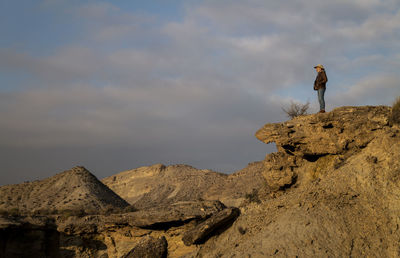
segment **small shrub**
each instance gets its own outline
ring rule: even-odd
[[[309,108],[310,103],[308,101],[306,104],[298,103],[291,101],[291,103],[289,107],[282,107],[282,110],[286,113],[288,117],[292,119],[298,116],[305,115],[307,114],[307,111]]]
[[[38,209],[33,211],[32,210],[31,215],[36,216],[44,216],[58,214],[58,211],[57,210],[45,209]]]
[[[96,209],[91,208],[89,209],[85,209],[85,211],[84,211],[86,215],[95,215],[99,214],[99,211]]]
[[[247,230],[240,226],[239,225],[238,230],[241,235],[244,235],[245,234]]]
[[[73,216],[76,217],[82,217],[86,215],[84,210],[82,209],[64,209],[66,210],[62,210],[58,211],[58,215],[59,214],[66,218]]]
[[[0,216],[5,216],[3,217],[8,216],[8,211],[6,210],[0,209]]]
[[[393,125],[394,124],[399,124],[400,126],[400,97],[398,97],[394,103],[393,103],[391,115],[390,119],[390,123]]]
[[[15,217],[20,215],[20,212],[18,208],[13,208],[8,211],[8,215],[11,216]]]
[[[246,200],[248,200],[248,202],[253,203],[251,202],[261,203],[261,202],[258,196],[258,190],[256,189],[252,189],[254,190],[250,193],[247,193],[245,196]]]
[[[130,205],[124,208],[123,209],[123,213],[134,212],[139,210],[134,207],[135,206]]]

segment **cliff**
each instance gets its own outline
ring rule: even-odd
[[[400,131],[398,126],[390,126],[388,120],[392,108],[382,106],[378,107],[340,107],[328,113],[303,116],[283,123],[267,124],[256,133],[257,138],[265,143],[276,142],[278,152],[269,154],[265,157],[263,173],[271,193],[263,197],[262,203],[249,205],[243,209],[241,215],[231,228],[219,236],[210,240],[202,247],[197,255],[205,257],[221,256],[262,257],[274,256],[281,257],[366,257],[398,257],[400,253],[398,246],[400,238],[400,221],[398,216],[400,209]]]

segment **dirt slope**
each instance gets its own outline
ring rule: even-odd
[[[130,205],[122,199],[106,186],[97,179],[96,177],[83,167],[76,167],[70,170],[65,171],[54,176],[43,180],[20,184],[12,185],[8,185],[0,187],[0,209],[10,210],[14,208],[20,211],[50,210],[81,209],[86,209],[99,210],[111,207],[125,207]]]

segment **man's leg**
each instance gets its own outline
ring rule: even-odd
[[[321,88],[319,89],[318,90],[318,98],[320,106],[320,111],[325,111],[325,104],[324,95],[326,88]]]

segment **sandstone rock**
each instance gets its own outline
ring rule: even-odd
[[[211,217],[198,225],[193,229],[185,233],[182,239],[185,245],[199,244],[203,242],[213,233],[219,229],[222,229],[228,225],[236,219],[240,215],[240,210],[236,208],[227,208],[215,214]]]
[[[256,132],[256,137],[260,140],[266,143],[275,142],[280,152],[287,152],[288,154],[301,156],[307,159],[329,154],[340,154],[350,149],[361,148],[365,147],[374,137],[374,131],[381,129],[388,125],[391,108],[386,106],[380,106],[376,107],[370,106],[364,106],[360,107],[340,107],[330,112],[321,114],[297,117],[284,123],[267,124],[262,128]]]
[[[115,225],[136,227],[150,229],[164,230],[171,227],[180,226],[192,220],[203,220],[215,213],[216,213],[224,209],[225,207],[220,201],[203,201],[201,202],[185,202],[177,203],[172,205],[156,207],[149,209],[129,213],[105,215],[86,216],[81,218],[72,217],[65,221],[61,221],[57,222],[59,231],[68,234],[89,234],[105,230],[109,227],[114,227]]]
[[[116,224],[127,223],[132,226],[147,228],[164,229],[169,227],[182,225],[192,220],[202,220],[224,209],[225,207],[220,201],[202,201],[200,202],[182,202],[167,206],[162,206],[130,213],[118,215],[118,214],[106,217],[106,222],[109,223],[111,222]]]
[[[382,129],[388,128],[388,118],[390,114],[390,107],[380,106],[378,107],[366,106],[364,107],[342,107],[326,113],[298,117],[283,123],[267,124],[256,132],[256,137],[260,140],[266,143],[275,142],[278,149],[278,153],[268,154],[264,162],[264,168],[263,175],[267,182],[271,190],[276,190],[283,189],[295,183],[299,177],[307,177],[314,179],[328,170],[334,167],[338,167],[349,157],[367,146],[377,135],[381,134]],[[296,168],[300,166],[306,166],[309,172],[308,175],[299,175]]]
[[[156,239],[150,236],[143,238],[129,253],[122,257],[125,258],[166,258],[168,253],[168,245],[167,241],[165,237],[163,237]]]
[[[292,156],[282,152],[278,153],[274,153],[267,155],[264,164],[264,170],[263,175],[267,182],[271,190],[276,190],[283,189],[290,186],[295,182],[297,178],[297,174],[293,171],[296,166],[297,168],[295,156]]]

